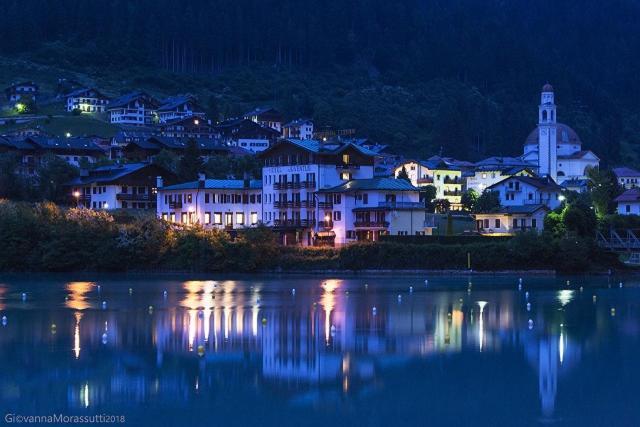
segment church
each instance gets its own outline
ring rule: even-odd
[[[570,127],[565,124],[557,122],[556,106],[554,99],[554,88],[549,84],[545,84],[542,89],[538,118],[538,126],[530,133],[525,142],[522,159],[536,168],[539,176],[548,176],[561,185],[566,182],[586,179],[586,171],[588,167],[599,167],[599,159],[591,150],[582,150],[582,143],[576,132]]]

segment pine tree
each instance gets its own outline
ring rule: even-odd
[[[397,178],[398,179],[403,179],[407,181],[407,182],[411,182],[406,169],[404,165],[403,164],[401,171],[398,173]]]
[[[203,163],[200,151],[195,140],[191,139],[187,143],[183,155],[178,164],[178,172],[177,170],[178,178],[182,181],[191,181],[196,180],[203,167]]]

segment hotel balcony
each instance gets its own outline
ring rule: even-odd
[[[390,225],[388,221],[355,221],[353,225],[357,228],[386,228]]]
[[[303,181],[300,183],[302,188],[309,189],[315,189],[316,187],[316,181]]]
[[[455,178],[445,177],[443,181],[444,184],[462,184],[462,179],[460,178]]]
[[[333,221],[321,221],[318,223],[320,228],[328,229],[332,229],[333,227]]]
[[[307,228],[311,227],[315,225],[315,221],[306,219],[289,219],[285,220],[276,219],[274,222],[274,227],[279,228]]]
[[[418,178],[417,180],[417,184],[433,184],[433,181],[434,183],[433,177],[425,177],[421,178]]]
[[[336,169],[346,170],[353,169],[359,169],[360,167],[360,165],[356,164],[345,163],[341,163],[341,164],[336,165]]]
[[[423,203],[419,202],[379,202],[377,206],[381,208],[396,209],[424,209],[425,207]]]
[[[445,197],[456,196],[461,196],[461,192],[457,191],[453,191],[445,190],[443,193]]]
[[[183,207],[183,202],[179,201],[170,201],[168,204],[170,209],[179,209]]]
[[[151,195],[147,193],[143,194],[142,194],[119,193],[115,195],[117,200],[126,201],[150,201],[151,199]]]
[[[321,201],[319,202],[318,203],[318,207],[321,208],[333,208],[333,202],[327,201]]]
[[[91,194],[86,194],[82,193],[78,196],[72,195],[71,197],[78,202],[85,202],[90,203],[91,201]]]

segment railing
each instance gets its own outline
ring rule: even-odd
[[[72,196],[73,198],[79,202],[91,202],[91,194],[81,194],[78,196]]]
[[[273,184],[274,189],[277,190],[283,190],[287,188],[287,182],[277,182]]]
[[[331,221],[321,221],[317,224],[319,224],[319,227],[327,229],[332,229],[333,227],[333,222]]]
[[[353,225],[357,228],[385,228],[389,226],[389,222],[387,221],[355,221]]]
[[[351,169],[359,169],[360,167],[361,166],[357,164],[343,163],[342,164],[338,164],[336,165],[336,169],[344,169],[342,170]]]
[[[310,189],[315,189],[316,187],[316,181],[302,181],[301,183],[301,187],[303,188]]]
[[[309,209],[311,208],[315,208],[316,204],[315,200],[303,200],[302,203],[301,207]]]
[[[444,196],[461,196],[461,193],[456,191],[448,191],[446,190],[443,192]]]
[[[179,201],[170,201],[169,204],[169,208],[172,209],[179,209],[183,207],[183,202]]]
[[[445,177],[443,181],[444,184],[461,184],[462,182],[462,180],[458,178],[455,178]]]
[[[327,201],[321,201],[319,202],[318,203],[318,207],[321,208],[333,208],[333,202]]]
[[[119,193],[115,195],[117,200],[128,201],[147,201],[151,200],[151,198],[150,194],[137,194],[123,193]]]
[[[386,208],[391,209],[411,209],[416,208],[420,209],[420,208],[424,209],[424,204],[420,202],[379,202],[378,207]]]
[[[596,234],[596,239],[597,243],[600,247],[614,251],[623,251],[640,250],[640,240],[636,235],[632,229],[623,230],[622,235],[613,229],[609,231],[609,236],[605,236],[602,232],[598,231]]]
[[[418,184],[430,184],[434,182],[433,177],[424,177],[422,178],[418,178],[417,181]]]
[[[306,228],[311,227],[316,224],[314,220],[302,219],[289,219],[285,220],[276,219],[274,222],[274,227],[290,227],[294,228],[295,227]]]

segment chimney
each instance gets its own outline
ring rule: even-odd
[[[200,188],[204,188],[205,186],[205,184],[206,178],[204,173],[198,173],[198,187]]]
[[[163,187],[163,180],[162,176],[157,176],[156,179],[156,187],[159,189]]]

